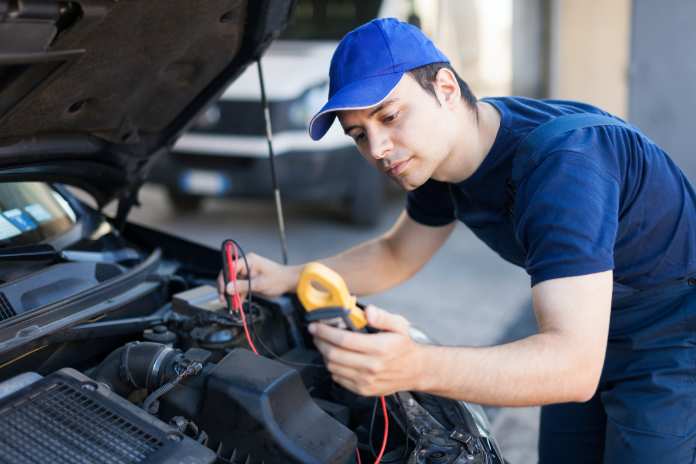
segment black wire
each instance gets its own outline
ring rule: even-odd
[[[402,402],[398,394],[394,394],[393,396],[399,408],[403,415],[404,423],[404,428],[406,435],[406,441],[403,453],[402,452],[401,460],[405,459],[408,455],[409,451],[410,433],[410,423],[408,418],[408,414],[405,407]]]
[[[325,369],[324,365],[308,363],[303,363],[288,361],[283,359],[271,349],[265,343],[261,337],[259,337],[254,317],[251,312],[253,301],[252,279],[251,272],[247,259],[246,254],[241,246],[233,239],[228,239],[223,242],[223,250],[227,241],[232,242],[237,248],[239,253],[244,261],[247,272],[248,285],[247,298],[247,304],[250,314],[249,320],[252,334],[255,340],[275,359],[284,364],[297,367],[312,367]],[[242,306],[242,312],[244,309]]]
[[[409,444],[411,439],[409,433],[409,427],[410,427],[406,411],[397,394],[395,394],[388,396],[394,398],[404,416],[406,438],[406,442],[400,456],[389,459],[385,459],[396,450],[386,454],[383,456],[381,462],[385,464],[391,463],[402,462],[408,456],[409,450]],[[378,455],[373,445],[374,426],[376,418],[379,400],[381,400],[376,396],[372,411],[368,435],[368,443],[369,451],[375,459]],[[391,412],[387,401],[387,415]]]
[[[378,455],[374,448],[373,443],[373,436],[374,426],[377,408],[379,401],[379,397],[376,397],[374,402],[372,411],[371,416],[368,437],[368,441],[369,449],[373,457],[376,458]]]
[[[157,411],[152,411],[151,408],[155,401],[169,392],[179,383],[187,377],[198,374],[203,368],[203,364],[195,362],[185,368],[177,377],[161,386],[147,396],[143,403],[142,408],[146,411],[154,414]]]

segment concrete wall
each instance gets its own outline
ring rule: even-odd
[[[626,116],[628,112],[628,70],[630,50],[630,34],[631,0],[552,0],[550,7],[550,44],[549,95],[553,98],[573,99],[588,102],[620,116]]]
[[[549,15],[551,0],[514,0],[513,5],[512,34],[512,94],[536,98],[543,98],[548,96],[549,82],[549,34],[550,30]]]
[[[632,20],[632,30],[629,119],[644,131],[668,152],[689,176],[692,182],[696,183],[696,146],[691,136],[696,132],[696,119],[693,115],[696,104],[696,0],[634,0],[634,10]]]
[[[478,96],[510,94],[512,69],[511,46],[512,0],[413,0],[421,19],[422,29],[433,39],[436,44],[450,59],[454,67],[464,80],[468,82],[474,92]]]

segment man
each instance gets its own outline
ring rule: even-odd
[[[335,381],[362,395],[383,395],[402,390],[416,390],[477,403],[504,406],[542,405],[540,455],[541,463],[693,463],[696,455],[696,279],[696,195],[683,174],[660,148],[634,128],[596,108],[582,103],[511,98],[476,99],[448,64],[447,59],[418,29],[392,19],[373,21],[349,33],[338,46],[331,63],[329,101],[310,123],[311,138],[320,139],[337,117],[345,132],[353,138],[362,156],[408,191],[406,209],[388,233],[322,261],[341,274],[354,294],[367,295],[393,287],[414,275],[445,242],[458,219],[468,225],[476,235],[508,261],[524,267],[531,276],[533,305],[539,328],[536,335],[505,345],[480,348],[417,345],[408,336],[406,319],[371,306],[366,310],[369,323],[383,332],[376,334],[356,334],[315,323],[309,329]],[[284,266],[252,254],[249,265],[255,291],[273,296],[294,290],[302,266]]]

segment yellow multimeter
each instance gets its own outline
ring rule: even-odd
[[[337,272],[318,262],[311,262],[304,266],[299,279],[297,289],[297,294],[300,301],[309,315],[315,314],[320,317],[319,311],[325,311],[321,314],[327,316],[315,318],[325,320],[325,322],[338,324],[342,320],[350,328],[357,330],[363,330],[367,325],[367,320],[363,311],[358,306],[355,297],[351,295],[344,280]]]

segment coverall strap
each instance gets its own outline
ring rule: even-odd
[[[554,139],[571,131],[593,127],[608,126],[619,126],[630,130],[634,130],[630,125],[614,117],[591,113],[575,113],[556,117],[532,130],[520,143],[516,152],[512,173],[512,180],[514,184],[518,184],[519,180],[523,177],[530,167],[536,163],[536,156]]]

